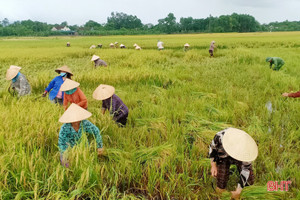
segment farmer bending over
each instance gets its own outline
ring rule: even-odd
[[[6,76],[6,80],[11,80],[11,84],[9,88],[9,92],[11,87],[13,90],[18,92],[18,97],[27,95],[31,93],[31,88],[29,83],[25,76],[21,73],[20,72],[21,67],[15,66],[12,65],[7,71]]]
[[[69,168],[69,164],[64,158],[64,153],[68,147],[72,147],[76,145],[80,140],[82,136],[82,133],[88,133],[94,136],[96,140],[97,145],[97,149],[98,155],[102,155],[104,150],[103,148],[103,144],[99,129],[92,123],[88,119],[92,114],[86,110],[77,105],[73,103],[64,113],[59,120],[59,122],[64,123],[61,128],[59,134],[58,142],[58,146],[60,151],[60,160],[62,165]]]
[[[101,84],[101,85],[97,87],[95,91],[93,93],[93,98],[97,100],[102,100],[102,111],[103,115],[107,109],[113,117],[113,119],[118,125],[122,127],[126,125],[129,111],[127,107],[118,96],[114,94],[115,90],[115,88],[111,86]]]
[[[267,60],[265,61],[270,63],[270,69],[272,69],[272,66],[274,63],[274,67],[273,70],[276,71],[277,71],[286,63],[283,61],[284,60],[278,57],[268,57],[265,59]]]
[[[240,179],[237,186],[236,190],[231,192],[234,199],[239,199],[241,193],[243,188],[254,183],[254,177],[251,162],[255,160],[258,154],[258,149],[256,144],[252,137],[245,132],[241,130],[234,128],[228,128],[217,133],[212,141],[210,145],[209,152],[209,156],[211,159],[211,172],[212,176],[217,178],[217,193],[222,194],[220,193],[224,192],[228,181],[230,172],[230,165],[235,164],[237,167],[240,175]]]
[[[72,77],[73,75],[70,69],[66,66],[63,66],[59,68],[54,71],[61,75],[55,77],[49,84],[42,95],[44,97],[46,97],[47,93],[49,93],[49,98],[52,103],[59,103],[61,106],[63,103],[63,99],[64,93],[60,90],[61,86],[67,78],[71,79],[71,75]]]
[[[101,60],[99,56],[93,55],[92,59],[90,60],[93,61],[94,61],[95,68],[99,66],[102,66],[107,67],[107,63],[105,61]]]
[[[87,109],[88,104],[87,99],[83,92],[82,91],[78,86],[80,85],[79,83],[70,79],[66,79],[64,83],[61,86],[60,90],[64,92],[63,101],[63,106],[66,111],[69,105],[70,104],[74,103],[85,109]]]

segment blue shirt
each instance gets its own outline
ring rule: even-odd
[[[60,150],[62,154],[69,146],[72,147],[77,144],[80,139],[82,136],[82,131],[94,135],[97,144],[97,148],[102,148],[103,146],[102,138],[99,130],[94,124],[87,120],[82,120],[84,121],[81,121],[79,129],[77,133],[73,127],[72,127],[71,123],[67,123],[63,124],[61,128],[59,133],[58,146]]]
[[[59,91],[61,86],[63,83],[64,82],[63,77],[59,76],[56,76],[49,84],[47,88],[45,89],[48,93],[50,91],[49,95],[49,99],[52,100],[56,97]],[[64,93],[62,94],[62,98],[63,100]]]

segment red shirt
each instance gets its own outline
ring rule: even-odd
[[[70,103],[74,103],[85,109],[87,109],[88,103],[87,104],[87,99],[86,97],[79,87],[78,87],[76,91],[73,94],[69,95],[64,92],[64,98],[63,105],[66,111],[68,107],[69,102]]]
[[[290,93],[289,92],[288,97],[292,97],[295,98],[300,97],[300,91],[299,91],[295,93]]]

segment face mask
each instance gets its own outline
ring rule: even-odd
[[[20,74],[20,71],[12,80],[12,81],[14,84],[17,80]]]
[[[64,92],[69,95],[70,95],[74,93],[77,89],[78,88],[76,88],[72,89]]]
[[[67,74],[62,72],[61,71],[60,76],[65,77],[66,75]]]

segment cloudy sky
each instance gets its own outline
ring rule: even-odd
[[[107,18],[111,12],[123,12],[127,14],[135,15],[142,20],[144,24],[148,23],[157,24],[158,19],[165,18],[171,11],[179,21],[180,17],[207,18],[209,15],[216,16],[231,14],[235,12],[239,14],[249,14],[255,17],[261,23],[266,23],[276,21],[282,21],[286,20],[293,21],[295,20],[300,21],[300,0],[0,0],[0,21],[7,17],[10,22],[29,19],[53,24],[65,21],[72,25],[76,24],[81,25],[89,20],[93,20],[101,23],[105,23]]]

